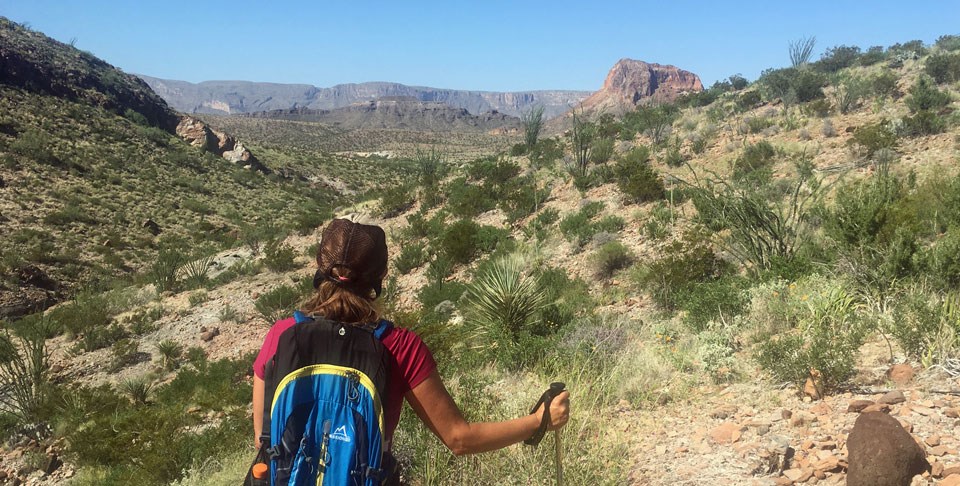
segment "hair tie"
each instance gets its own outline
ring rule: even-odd
[[[343,276],[337,276],[338,280],[341,282],[348,282],[351,280],[347,277]]]

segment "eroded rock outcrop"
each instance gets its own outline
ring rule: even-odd
[[[847,441],[849,456],[849,466],[847,480],[848,486],[909,486],[913,477],[931,468],[923,451],[913,438],[896,419],[882,412],[865,412],[858,417]]]
[[[590,112],[605,111],[619,114],[631,110],[639,104],[652,101],[672,101],[682,94],[703,91],[703,86],[697,74],[669,65],[663,65],[628,59],[621,59],[611,69],[601,89],[583,101],[582,105],[584,110]]]
[[[242,165],[250,169],[266,173],[271,172],[268,168],[258,161],[256,157],[235,138],[224,133],[213,129],[199,119],[189,116],[182,116],[176,130],[177,135],[190,144],[218,155],[231,162]]]

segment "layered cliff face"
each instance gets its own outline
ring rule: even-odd
[[[682,94],[703,91],[703,86],[697,74],[669,65],[663,65],[628,59],[621,59],[613,67],[608,74],[602,88],[581,102],[583,109],[588,112],[606,112],[620,114],[631,110],[641,103],[661,101],[672,101]]]
[[[317,110],[305,108],[260,112],[243,116],[323,123],[345,129],[393,129],[442,132],[447,131],[467,132],[517,128],[519,124],[519,119],[495,111],[474,115],[465,109],[452,107],[445,103],[437,102],[422,102],[412,97],[400,96],[388,96],[378,100],[353,104],[349,106],[330,110]]]
[[[494,110],[515,117],[535,105],[543,104],[545,116],[550,117],[562,114],[588,96],[590,92],[557,90],[551,91],[499,92],[472,91],[411,86],[396,83],[378,82],[342,84],[327,88],[318,88],[310,85],[265,83],[238,81],[208,81],[196,84],[180,81],[159,79],[141,75],[140,77],[174,108],[185,113],[235,114],[294,109],[330,110],[389,97],[410,97],[422,102],[439,102],[477,115]]]

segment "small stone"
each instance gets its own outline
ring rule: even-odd
[[[913,424],[910,422],[904,419],[900,418],[897,419],[901,425],[908,433],[912,433],[913,429]]]
[[[938,478],[942,477],[945,468],[943,463],[939,462],[934,462],[931,464],[931,468],[930,472],[933,477]]]
[[[930,455],[935,456],[943,456],[947,454],[949,449],[945,446],[940,445],[942,446],[932,447],[930,450]]]
[[[960,409],[956,408],[949,408],[944,411],[945,416],[949,418],[960,418]]]
[[[4,480],[8,477],[8,473],[4,470],[0,469],[0,480]]]
[[[878,403],[891,405],[901,403],[905,401],[905,397],[902,391],[898,390],[894,390],[882,396],[878,401]]]
[[[912,405],[911,408],[913,412],[923,416],[928,416],[933,413],[933,409],[926,407],[918,405]]]
[[[836,470],[840,468],[840,461],[838,457],[832,454],[831,454],[814,463],[813,466],[815,470],[826,472],[831,472]]]
[[[941,438],[939,435],[935,434],[934,435],[927,437],[924,442],[928,445],[928,446],[933,447],[939,446],[941,442]]]
[[[689,448],[685,446],[680,446],[682,447],[678,447],[676,450],[677,453],[685,453],[689,452]]]
[[[726,422],[716,427],[709,432],[710,437],[715,443],[722,444],[731,444],[737,442],[740,438],[742,434],[742,428],[734,423]]]
[[[61,364],[57,363],[59,364],[55,364],[50,367],[50,372],[54,374],[57,374],[63,371],[64,367]]]
[[[787,409],[783,409],[781,412],[781,418],[784,420],[789,420],[792,416],[792,411],[791,411]],[[952,418],[956,418],[958,417],[954,417]]]
[[[774,479],[774,484],[777,486],[792,486],[795,482],[785,477],[778,477]]]
[[[883,403],[876,403],[869,406],[862,410],[861,413],[879,412],[889,413],[890,409],[890,405]]]
[[[814,472],[814,476],[819,480],[823,480],[826,479],[826,474],[823,470],[816,469]]]
[[[709,415],[712,418],[724,420],[734,415],[738,410],[736,406],[730,405],[724,405],[712,410]]]
[[[791,480],[792,481],[797,482],[802,475],[803,475],[803,471],[800,469],[793,468],[795,469],[790,469],[783,471],[783,476]]]
[[[202,341],[207,342],[211,341],[214,338],[220,334],[219,328],[215,327],[203,333],[200,335]]]
[[[914,378],[914,369],[908,364],[898,364],[894,365],[887,370],[886,375],[887,378],[894,383],[901,386],[908,384]]]
[[[958,474],[960,474],[960,466],[953,466],[949,467],[944,467],[944,468],[942,472],[943,477],[947,477],[951,475]]]
[[[938,486],[960,486],[960,474],[953,474],[946,477],[940,482]]]
[[[762,425],[757,427],[756,431],[757,435],[761,436],[765,435],[770,432],[770,427],[767,425]]]
[[[850,413],[857,413],[862,412],[866,408],[870,406],[875,404],[875,402],[868,400],[855,400],[848,405],[847,412]]]

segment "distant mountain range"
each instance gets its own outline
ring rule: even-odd
[[[256,112],[239,116],[313,122],[317,122],[336,127],[347,129],[391,129],[429,131],[437,132],[454,131],[464,132],[519,128],[520,119],[495,111],[490,111],[475,115],[462,108],[455,108],[445,103],[420,101],[412,97],[385,97],[374,101],[360,102],[344,107],[328,110],[321,110],[306,108],[297,108]]]
[[[443,103],[451,107],[465,110],[474,115],[495,111],[516,117],[534,105],[544,105],[544,116],[548,118],[562,114],[593,93],[588,91],[553,90],[514,92],[473,91],[413,86],[387,82],[376,82],[341,84],[326,89],[304,84],[285,84],[242,81],[206,81],[199,83],[163,79],[142,75],[137,75],[142,79],[173,108],[184,113],[209,114],[238,114],[290,109],[330,110],[389,97],[401,97],[429,103]]]

